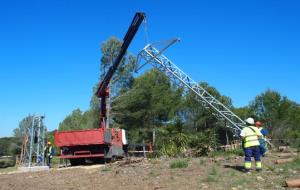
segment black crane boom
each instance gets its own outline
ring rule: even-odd
[[[145,14],[143,13],[137,12],[139,13],[136,13],[126,34],[124,38],[123,37],[123,42],[118,55],[113,64],[109,69],[101,83],[97,91],[96,95],[99,97],[103,96],[104,95],[110,81],[112,77],[116,71],[129,46],[137,31],[140,25],[144,19],[145,18]]]
[[[109,95],[108,88],[110,81],[117,69],[121,62],[121,61],[125,54],[131,42],[139,28],[142,22],[145,18],[145,14],[140,12],[137,12],[134,17],[126,34],[124,38],[123,37],[123,42],[118,55],[114,61],[113,65],[110,67],[104,78],[101,82],[97,90],[96,95],[97,97],[101,98],[101,112],[100,117],[101,122],[100,127],[105,127],[106,125],[107,116],[106,103],[106,99]]]

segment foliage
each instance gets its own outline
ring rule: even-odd
[[[182,159],[178,160],[174,160],[170,162],[169,166],[171,169],[180,168],[187,168],[188,166],[188,161],[185,159]]]
[[[98,127],[95,122],[95,117],[98,117],[93,110],[89,110],[85,112],[83,112],[79,109],[76,109],[62,121],[59,125],[59,130],[63,131],[68,130],[77,130],[82,129],[95,128],[96,125]]]
[[[23,135],[26,129],[31,125],[32,117],[33,116],[28,115],[21,120],[18,127],[14,129],[13,134],[14,132],[14,137],[6,138],[1,138],[0,141],[0,156],[6,156],[8,155],[13,156],[21,153],[21,148],[23,137]]]
[[[0,156],[9,156],[16,155],[18,152],[17,142],[17,138],[13,137],[3,137],[5,138],[0,138]]]
[[[270,136],[277,139],[292,138],[298,138],[300,131],[300,108],[299,104],[288,99],[287,97],[283,96],[278,92],[271,90],[267,90],[267,91],[257,96],[254,101],[250,102],[250,107],[251,111],[256,118],[264,122],[266,127],[270,132]]]
[[[210,128],[210,129],[215,127],[219,124],[217,120],[213,115],[214,110],[210,109],[206,109],[204,105],[199,101],[195,93],[191,92],[189,93],[188,93],[184,100],[183,105],[181,112],[184,112],[184,120],[187,121],[186,123],[190,130],[195,131],[195,132],[204,130]],[[230,98],[225,96],[222,96],[217,90],[217,89],[211,86],[210,87],[208,83],[203,82],[198,84],[202,87],[213,96],[229,108],[233,107],[232,106],[232,102]]]
[[[112,168],[107,166],[106,166],[102,168],[101,171],[102,172],[107,172],[112,171]]]
[[[181,98],[181,91],[175,90],[166,76],[156,70],[152,70],[134,80],[132,88],[119,97],[112,105],[112,116],[114,121],[117,126],[127,129],[131,134],[137,134],[136,130],[141,131],[149,131],[163,126],[172,121],[176,112],[177,106],[180,102]],[[132,141],[142,141],[138,136],[131,136]]]
[[[244,151],[241,149],[234,149],[236,150],[232,150],[224,151],[225,150],[219,151],[213,151],[208,154],[209,157],[228,157],[236,155],[239,156],[244,156]]]
[[[174,156],[176,156],[180,155],[185,152],[188,147],[189,140],[190,140],[188,135],[183,132],[183,127],[184,127],[180,120],[176,120],[174,124],[164,127],[159,129],[157,135],[157,140],[155,144],[155,148],[158,150],[161,155]]]
[[[197,155],[198,156],[208,155],[208,153],[215,150],[219,143],[218,142],[218,137],[214,130],[209,129],[202,132],[197,133],[189,135],[191,136],[190,147],[192,147],[196,149]]]
[[[15,159],[11,158],[3,158],[5,159],[1,158],[0,161],[0,168],[2,168],[13,167],[15,164]]]

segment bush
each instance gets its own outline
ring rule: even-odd
[[[286,136],[287,140],[286,140],[288,145],[292,146],[291,147],[299,149],[300,147],[300,131],[298,130],[299,131],[295,130],[290,130],[288,131]]]
[[[178,121],[173,125],[171,125],[164,128],[160,128],[157,132],[157,140],[155,143],[155,147],[159,150],[159,154],[168,156],[172,157],[180,155],[185,152],[188,147],[189,141],[190,141],[190,137],[186,134],[183,131],[183,124]]]
[[[15,159],[11,158],[1,158],[0,161],[0,168],[2,168],[13,167],[15,164]]]
[[[208,154],[209,157],[216,157],[221,156],[226,157],[235,155],[240,156],[244,156],[244,152],[243,149],[234,149],[236,150],[220,151],[213,151]]]
[[[200,133],[194,134],[191,135],[190,147],[193,148],[195,148],[197,152],[197,155],[195,156],[206,156],[218,146],[218,139],[216,134],[214,130],[207,130],[205,131]]]
[[[175,160],[171,162],[170,162],[169,166],[171,169],[180,168],[187,168],[188,166],[188,161],[184,159],[182,160]]]

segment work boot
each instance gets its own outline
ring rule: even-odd
[[[261,172],[263,170],[261,168],[257,168],[256,171],[257,172]]]
[[[245,169],[241,170],[245,173],[250,173],[250,169],[243,168]]]

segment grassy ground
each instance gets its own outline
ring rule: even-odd
[[[17,167],[15,166],[11,167],[3,168],[0,169],[0,173],[6,173],[10,172],[17,171]]]
[[[249,173],[245,173],[241,171],[244,158],[235,154],[218,152],[210,157],[192,158],[177,158],[171,159],[167,158],[155,159],[147,159],[140,162],[133,162],[125,165],[123,161],[105,165],[97,168],[88,166],[78,167],[73,167],[61,169],[55,168],[47,172],[23,173],[4,175],[0,175],[0,187],[7,187],[7,189],[36,189],[40,187],[40,189],[99,189],[103,188],[108,189],[199,189],[253,190],[260,189],[285,189],[284,184],[286,179],[300,178],[300,159],[299,157],[293,162],[275,166],[274,161],[281,157],[276,153],[272,153],[263,159],[263,172],[257,172],[254,170]]]

